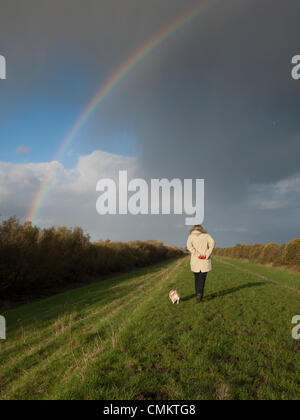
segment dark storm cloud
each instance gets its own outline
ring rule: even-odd
[[[300,122],[298,114],[300,103],[300,84],[291,79],[291,58],[299,50],[300,36],[297,27],[300,5],[295,0],[284,6],[281,1],[252,1],[231,1],[207,13],[205,19],[200,19],[192,25],[182,41],[172,45],[165,60],[161,64],[161,76],[155,99],[151,97],[140,116],[141,123],[137,127],[137,137],[142,143],[142,167],[150,176],[185,177],[203,177],[206,181],[206,222],[210,229],[220,228],[219,236],[223,242],[229,237],[238,240],[280,241],[299,235],[300,227],[298,214],[300,198],[297,190],[298,205],[294,202],[291,208],[254,210],[248,204],[249,188],[252,184],[271,184],[300,172],[299,158],[300,152]],[[232,233],[222,233],[222,226],[232,227]]]
[[[278,240],[282,241],[299,234],[300,228],[296,209],[300,200],[293,201],[292,208],[252,208],[248,200],[252,184],[268,186],[299,173],[300,133],[299,107],[300,103],[300,84],[291,79],[291,57],[300,53],[300,36],[298,28],[300,5],[298,0],[228,0],[221,1],[172,37],[136,67],[105,101],[105,105],[95,113],[89,126],[84,131],[97,148],[97,136],[107,135],[112,126],[117,130],[127,129],[137,138],[141,174],[150,177],[206,178],[206,225],[219,237],[219,243]],[[198,2],[192,1],[131,0],[121,1],[5,1],[1,0],[0,39],[2,48],[15,64],[13,83],[25,87],[38,80],[47,82],[47,67],[52,60],[65,54],[85,60],[88,67],[93,68],[93,74],[99,73],[103,79],[118,67],[121,62],[173,18]]]
[[[45,69],[52,61],[61,59],[66,55],[73,55],[79,60],[88,60],[88,64],[93,64],[97,72],[100,68],[102,73],[111,72],[114,66],[118,66],[124,58],[160,28],[165,22],[181,13],[196,2],[195,0],[175,0],[163,2],[159,0],[144,1],[136,0],[36,0],[1,0],[0,29],[1,49],[13,60],[10,66],[11,71],[23,77],[16,77],[13,83],[30,78],[30,72],[35,77],[39,76],[47,80]],[[39,66],[35,72],[35,65]]]
[[[278,240],[298,235],[300,231],[299,220],[294,201],[292,209],[284,207],[280,210],[269,208],[255,210],[248,204],[251,184],[272,184],[300,172],[299,160],[300,148],[300,121],[298,115],[300,100],[300,84],[291,79],[291,59],[299,49],[300,37],[297,25],[300,8],[298,1],[290,1],[288,6],[279,1],[251,1],[227,1],[210,10],[186,28],[151,58],[112,94],[112,101],[107,103],[102,112],[106,121],[112,115],[116,124],[124,125],[132,123],[132,128],[141,146],[141,171],[151,177],[203,177],[206,181],[206,222],[210,229],[215,229],[222,243],[227,240],[256,241]],[[122,112],[116,116],[115,105],[117,98]],[[151,75],[146,69],[151,64]]]

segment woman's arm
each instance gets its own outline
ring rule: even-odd
[[[210,258],[210,257],[215,245],[215,242],[213,238],[208,234],[208,248],[206,252],[206,254],[205,254],[207,259]]]
[[[192,242],[191,236],[190,235],[187,241],[187,248],[189,252],[193,255],[196,255],[197,253],[197,251]]]

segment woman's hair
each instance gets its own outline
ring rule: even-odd
[[[195,225],[190,229],[190,233],[192,233],[194,231],[198,231],[202,233],[207,233],[207,231],[200,225]]]

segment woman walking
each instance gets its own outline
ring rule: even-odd
[[[196,299],[199,304],[202,301],[204,293],[205,283],[208,272],[212,270],[211,259],[210,257],[212,252],[215,245],[215,241],[205,230],[201,225],[195,225],[190,231],[189,237],[187,241],[187,248],[191,255],[190,266],[191,264],[191,270],[194,274]]]

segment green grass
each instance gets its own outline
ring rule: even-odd
[[[278,282],[286,287],[294,288],[300,291],[300,280],[299,282],[300,274],[292,271],[285,268],[269,267],[265,265],[254,263],[247,262],[242,260],[228,258],[226,257],[215,257],[218,261],[228,262],[235,265],[238,268],[245,269],[261,276],[264,276],[274,282]]]
[[[292,339],[292,317],[300,313],[299,300],[300,274],[258,266],[217,257],[213,262],[213,271],[208,275],[205,302],[197,304],[194,297],[194,286],[188,258],[180,258],[65,293],[9,311],[5,314],[8,326],[7,341],[0,341],[0,399],[300,399],[300,342]],[[175,286],[182,297],[179,305],[172,305],[167,293]]]

